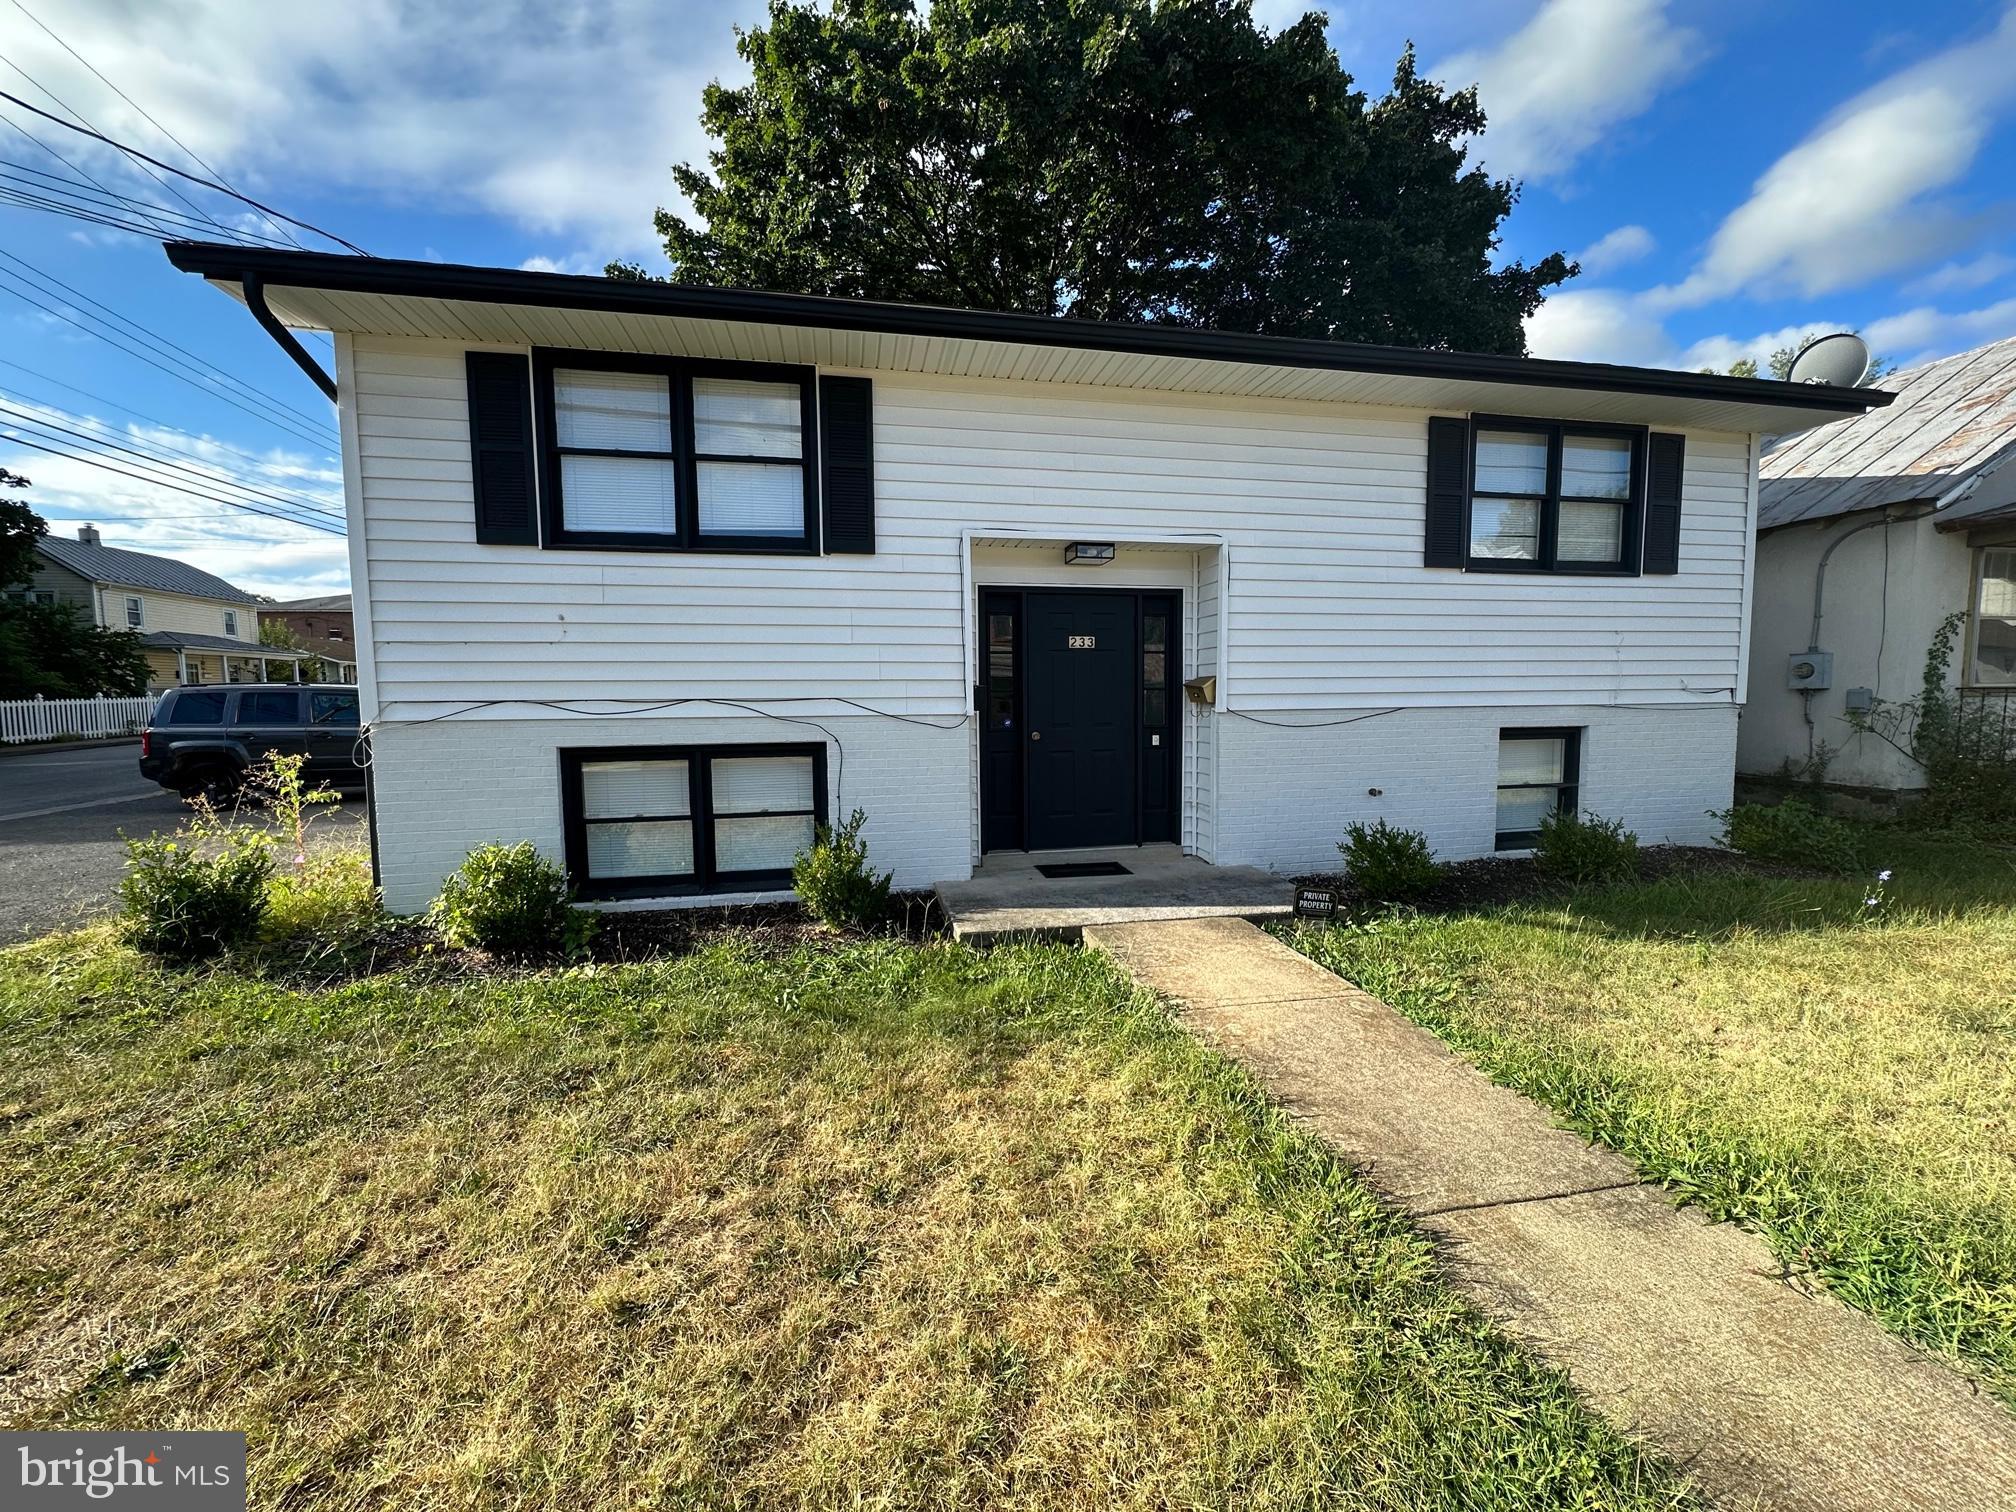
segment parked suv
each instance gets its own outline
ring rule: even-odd
[[[338,786],[363,786],[365,774],[355,758],[360,729],[358,691],[355,686],[282,683],[240,683],[175,687],[162,694],[141,737],[140,775],[187,796],[202,793],[218,799],[236,792],[248,770],[270,752],[308,757],[303,776]]]

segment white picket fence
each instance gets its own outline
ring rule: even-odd
[[[19,743],[48,740],[64,736],[90,738],[136,733],[147,721],[154,702],[150,697],[98,697],[86,699],[41,699],[0,701],[0,743]]]

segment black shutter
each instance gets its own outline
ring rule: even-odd
[[[872,380],[855,377],[822,377],[819,381],[819,399],[825,550],[830,553],[873,554],[876,548],[873,473]]]
[[[1469,422],[1462,418],[1432,417],[1428,420],[1426,515],[1424,542],[1424,566],[1459,568],[1466,566],[1468,539]]]
[[[539,545],[535,505],[530,362],[524,355],[473,351],[466,354],[476,533],[478,543]]]
[[[1654,432],[1649,438],[1646,518],[1643,572],[1647,574],[1676,574],[1679,570],[1679,550],[1684,468],[1684,435]]]

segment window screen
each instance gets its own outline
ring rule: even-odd
[[[724,873],[787,870],[795,856],[809,847],[814,839],[814,768],[810,756],[716,758],[711,762],[712,810],[716,870]]]
[[[140,628],[144,626],[144,604],[142,598],[128,595],[125,599],[125,612],[126,622],[129,628]]]
[[[591,762],[580,768],[582,814],[586,836],[588,871],[593,878],[690,875],[694,870],[694,836],[689,763],[684,760]]]
[[[1540,823],[1551,813],[1574,811],[1577,805],[1579,731],[1569,729],[1501,731],[1499,746],[1496,831],[1496,849],[1523,849],[1537,842]]]
[[[665,535],[677,531],[676,466],[673,455],[671,380],[663,374],[558,369],[553,373],[555,438],[560,452],[561,494],[567,528],[578,531]]]

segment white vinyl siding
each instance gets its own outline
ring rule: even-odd
[[[970,709],[961,533],[1001,529],[1073,539],[1152,539],[1173,529],[1221,534],[1230,578],[1225,602],[1186,601],[1186,634],[1202,641],[1201,614],[1228,653],[1219,700],[1250,713],[1589,702],[1728,704],[1737,681],[1747,529],[1748,438],[1688,433],[1680,574],[1640,578],[1433,573],[1421,567],[1427,412],[875,374],[877,554],[870,556],[643,555],[614,550],[537,551],[475,544],[462,343],[356,336],[345,382],[354,410],[381,716],[407,720],[477,700],[856,700],[895,714],[961,717]],[[1188,785],[1211,780],[1201,740]],[[523,717],[538,711],[520,703],[474,717]]]

